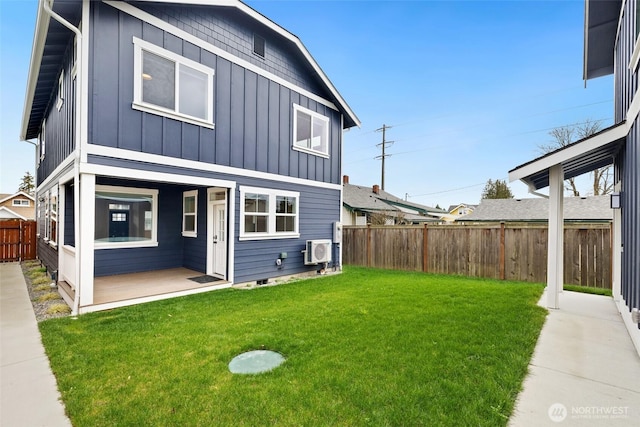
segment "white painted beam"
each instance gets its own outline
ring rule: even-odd
[[[547,308],[559,309],[559,294],[562,290],[563,286],[563,234],[564,230],[563,207],[564,177],[562,166],[558,164],[549,168],[549,211],[548,234],[547,286]]]

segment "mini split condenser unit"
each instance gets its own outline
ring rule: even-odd
[[[332,240],[308,240],[306,243],[305,257],[305,264],[310,265],[322,263],[326,263],[330,262],[332,258],[331,254],[332,250]]]

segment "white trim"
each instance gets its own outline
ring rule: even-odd
[[[78,58],[79,70],[79,78],[76,79],[76,109],[78,116],[76,122],[77,133],[76,144],[77,157],[80,162],[87,162],[87,155],[89,120],[89,65],[90,35],[91,31],[90,26],[90,0],[83,0],[82,19],[79,28],[82,28],[81,47]]]
[[[509,180],[512,181],[525,178],[541,171],[547,169],[590,151],[627,136],[629,130],[628,121],[624,123],[581,142],[555,152],[509,172]]]
[[[563,258],[563,230],[564,228],[563,209],[564,175],[561,164],[557,164],[550,169],[549,188],[549,209],[548,232],[547,276],[547,308],[555,309],[559,309],[559,294],[563,289]]]
[[[192,190],[190,191],[184,191],[182,197],[183,204],[182,209],[182,237],[197,237],[198,206],[198,190]],[[187,213],[185,210],[185,199],[188,197],[194,197],[194,213]],[[185,230],[185,217],[188,215],[194,217],[194,230]]]
[[[330,119],[323,115],[294,103],[293,106],[293,110],[292,149],[303,152],[326,158],[330,157],[329,149],[330,147],[330,134],[329,130],[330,126]],[[323,130],[326,147],[326,152],[296,145],[297,141],[298,112],[311,116],[310,131],[310,141],[313,135],[314,120],[320,120],[324,125]]]
[[[56,108],[59,112],[60,111],[64,102],[64,98],[63,94],[64,88],[64,69],[62,69],[58,81],[58,92],[57,97]]]
[[[635,349],[640,357],[640,330],[637,324],[633,323],[631,319],[630,307],[623,298],[618,298],[620,299],[615,301],[618,310],[621,316],[623,322],[628,332]]]
[[[186,184],[202,186],[216,186],[230,188],[235,188],[235,181],[206,178],[194,176],[156,172],[100,165],[86,164],[81,164],[80,173],[88,173],[103,176],[108,176],[128,179],[142,181],[149,181],[173,183]]]
[[[16,219],[27,220],[27,218],[13,211],[5,206],[1,206],[0,208],[0,212],[4,211],[8,212],[14,216],[15,218],[4,217],[0,217],[2,219]]]
[[[47,119],[45,115],[42,122],[40,134],[39,143],[40,152],[39,155],[39,160],[41,160],[37,163],[40,164],[40,161],[44,159],[46,154],[46,123]]]
[[[78,191],[76,201],[78,201],[78,209],[74,211],[74,222],[79,225],[75,237],[76,255],[75,260],[77,267],[76,281],[77,282],[75,307],[93,304],[94,292],[94,277],[95,255],[94,245],[95,233],[95,175],[89,174],[79,175],[80,182],[76,184]]]
[[[106,303],[81,305],[78,313],[81,314],[106,310],[145,303],[184,296],[197,294],[217,290],[229,288],[234,284],[228,280],[226,283],[205,287],[200,287],[188,290],[174,292],[124,300]]]
[[[178,37],[257,74],[267,78],[279,84],[295,91],[313,100],[338,111],[338,109],[332,102],[320,97],[265,70],[247,61],[241,59],[195,36],[133,6],[127,3],[115,1],[105,1],[104,3]],[[240,3],[233,2],[233,4],[225,3],[225,5],[236,6],[260,21],[266,20],[266,18],[259,19],[253,14],[261,15],[249,8],[243,9]],[[342,102],[342,106],[354,119],[358,126],[361,125],[359,121],[344,102]],[[344,101],[341,97],[329,82],[328,86],[337,99]],[[284,35],[289,34],[286,38],[291,38],[290,34],[285,32],[281,27],[277,27],[277,31]],[[320,70],[319,74],[325,83],[329,81]],[[312,65],[317,72],[320,68],[312,60]],[[296,37],[291,41],[297,41],[296,43],[300,48],[301,44]],[[309,58],[308,53],[305,53],[306,49],[302,49],[305,57]],[[206,2],[209,7],[215,2]],[[251,10],[254,14],[248,13],[246,9]]]
[[[141,162],[212,172],[223,174],[233,175],[302,185],[333,190],[340,190],[342,185],[338,184],[328,183],[270,173],[208,163],[171,157],[97,145],[93,144],[89,144],[87,148],[88,154],[121,159],[132,159]],[[101,168],[110,168],[112,167],[92,164],[81,165],[82,171],[88,172],[101,170]],[[144,179],[151,172],[143,171],[136,171],[126,168],[114,168],[128,171],[124,177],[133,177],[131,173],[139,173],[141,177],[140,179]],[[207,185],[211,184],[195,184],[200,177],[190,177],[186,184]],[[207,183],[215,181],[207,178],[202,178]],[[176,182],[175,179],[165,179],[166,182]],[[180,176],[172,174],[163,174],[169,177]],[[100,172],[94,172],[98,174],[103,174]]]
[[[52,181],[57,180],[57,176],[65,169],[69,167],[74,161],[75,157],[75,152],[73,152],[62,161],[56,168],[36,189],[36,194],[40,192],[43,188],[47,188],[51,183]]]
[[[300,196],[299,192],[281,190],[257,187],[239,186],[240,196],[240,208],[239,219],[240,223],[239,236],[239,241],[250,240],[287,239],[300,237],[299,227],[300,209]],[[244,227],[245,222],[244,219],[245,214],[244,207],[244,198],[247,193],[258,194],[268,196],[268,205],[266,214],[262,215],[268,217],[268,231],[264,232],[246,233]],[[295,215],[285,215],[294,217],[294,232],[276,232],[276,218],[278,215],[276,211],[277,197],[287,197],[296,198]]]
[[[135,187],[125,187],[105,185],[95,185],[95,192],[112,193],[139,194],[152,197],[151,207],[152,215],[152,227],[150,239],[139,241],[115,242],[108,242],[94,241],[94,245],[95,249],[112,249],[121,248],[144,247],[154,247],[158,246],[157,234],[158,224],[158,198],[159,190]],[[94,204],[96,198],[94,194]]]
[[[132,108],[139,110],[206,127],[213,129],[214,127],[213,112],[215,103],[213,97],[213,78],[215,71],[211,68],[141,39],[133,36],[134,52],[134,57],[133,78],[134,90]],[[143,74],[143,69],[142,58],[143,52],[148,52],[166,59],[174,63],[174,108],[170,109],[143,101],[142,85],[141,81]],[[182,65],[207,75],[206,107],[207,106],[206,118],[202,118],[182,113],[179,110],[180,96],[180,68]]]

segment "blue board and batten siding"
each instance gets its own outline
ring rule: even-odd
[[[622,221],[621,225],[623,250],[621,254],[622,271],[621,284],[622,295],[629,309],[640,308],[640,154],[640,120],[636,117],[632,127],[626,138],[623,146],[615,158],[615,180],[621,182]],[[619,123],[626,119],[632,101],[637,94],[638,84],[638,71],[628,68],[636,40],[636,25],[640,25],[636,20],[635,9],[635,2],[626,1],[622,13],[617,40],[615,48],[615,122]]]
[[[92,9],[92,59],[90,63],[90,92],[89,142],[93,144],[252,170],[317,181],[339,184],[341,175],[340,167],[342,130],[340,113],[287,87],[279,84],[129,15],[104,4],[96,4]],[[214,130],[132,109],[133,91],[134,36],[201,63],[214,69]],[[329,141],[329,159],[293,150],[293,104],[297,104],[330,118]],[[308,77],[307,87],[318,86],[312,78]],[[212,8],[221,12],[225,8]]]

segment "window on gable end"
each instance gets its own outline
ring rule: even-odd
[[[139,110],[206,127],[213,128],[213,82],[214,70],[206,66],[134,37],[134,99],[132,107]]]
[[[40,154],[39,158],[40,160],[44,159],[45,155],[46,147],[46,120],[47,119],[43,120],[39,137],[39,144]]]
[[[329,157],[329,118],[298,105],[294,103],[293,132],[294,137],[293,146],[294,149],[325,157]]]
[[[265,54],[266,42],[264,38],[254,33],[253,38],[253,53],[262,58],[265,58]]]

